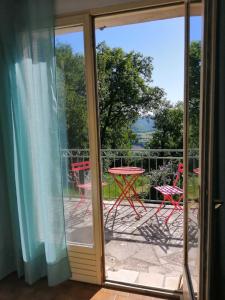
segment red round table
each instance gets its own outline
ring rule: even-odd
[[[118,186],[120,188],[121,192],[119,196],[109,211],[110,212],[114,207],[118,207],[123,200],[127,200],[135,212],[139,219],[140,215],[135,208],[133,200],[130,195],[130,191],[132,191],[134,196],[135,200],[140,203],[142,207],[146,210],[146,209],[139,197],[135,189],[135,185],[134,185],[138,177],[144,173],[145,171],[144,169],[136,167],[116,167],[108,169],[108,171],[111,175]],[[122,178],[122,180],[119,180],[118,176]]]

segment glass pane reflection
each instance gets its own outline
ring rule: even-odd
[[[68,149],[62,149],[62,158],[64,187],[64,194],[65,220],[67,241],[84,246],[89,246],[93,245],[93,226],[92,203],[91,180],[91,169],[89,155],[88,122],[87,109],[87,101],[85,79],[84,37],[82,26],[73,29],[71,28],[68,33],[64,33],[56,36],[56,52],[57,74],[57,80],[58,98],[63,100],[60,101],[65,108],[65,115],[67,126],[67,131],[66,135],[68,140]]]
[[[200,105],[200,80],[201,58],[201,46],[202,26],[201,3],[190,3],[190,30],[189,53],[189,90],[188,113],[188,167],[187,190],[188,212],[188,265],[194,292],[198,294],[199,268],[199,203],[200,175],[199,143]]]

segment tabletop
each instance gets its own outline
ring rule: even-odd
[[[146,170],[138,167],[116,167],[108,169],[108,171],[110,174],[123,175],[134,175],[143,174],[145,171]]]

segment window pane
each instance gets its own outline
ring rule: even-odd
[[[91,187],[91,171],[89,159],[88,121],[87,110],[87,101],[85,79],[84,39],[83,28],[79,27],[72,30],[68,33],[64,33],[56,35],[56,51],[57,77],[58,97],[62,106],[65,108],[65,115],[59,118],[66,118],[67,128],[66,134],[61,132],[62,148],[62,161],[63,167],[65,216],[67,239],[70,242],[76,243],[84,245],[93,245],[92,198]],[[68,143],[68,149],[63,149],[63,141],[66,136]]]
[[[201,59],[201,37],[202,21],[200,4],[190,3],[190,31],[189,54],[189,83],[188,122],[188,178],[187,182],[188,220],[188,265],[191,276],[194,292],[198,293],[199,257],[198,253],[199,249],[199,202],[200,176],[199,141],[200,137],[199,135],[200,113],[200,81]]]

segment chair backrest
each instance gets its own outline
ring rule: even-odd
[[[177,170],[175,180],[173,182],[173,186],[176,186],[180,178],[182,173],[183,173],[183,164],[181,163],[178,164],[178,169]]]
[[[73,173],[74,178],[75,182],[77,185],[81,183],[82,182],[84,182],[85,178],[87,172],[83,172],[85,171],[89,171],[90,169],[90,161],[85,161],[81,162],[71,163],[71,170]]]
[[[89,170],[90,168],[90,161],[82,161],[84,162],[80,162],[72,163],[71,166],[71,170],[75,172],[78,172],[84,170]]]

